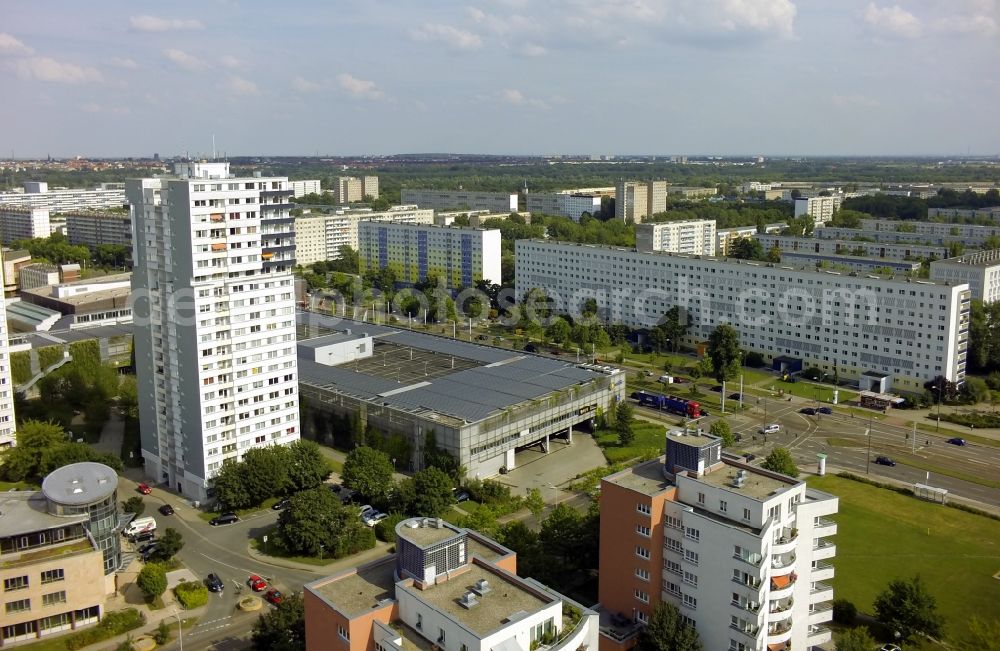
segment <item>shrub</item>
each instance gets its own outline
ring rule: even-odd
[[[49,346],[40,348],[37,350],[40,368],[43,370],[64,358],[64,351],[62,346]]]
[[[979,412],[974,412],[970,413],[944,413],[940,414],[941,420],[969,427],[988,428],[995,428],[1000,427],[1000,414]],[[937,414],[932,416],[936,418]]]
[[[178,584],[174,589],[175,594],[182,607],[186,609],[190,609],[205,605],[208,601],[208,590],[202,583],[194,581],[186,581]]]
[[[853,626],[857,617],[857,608],[850,600],[842,599],[835,599],[833,603],[833,620],[838,623],[850,626]]]
[[[146,620],[144,615],[135,608],[130,608],[123,611],[107,612],[97,626],[78,632],[63,639],[67,651],[75,651],[84,647],[128,632],[144,625]]]
[[[137,578],[136,583],[148,600],[162,595],[166,590],[167,586],[167,581],[165,568],[158,563],[147,563],[139,573]]]
[[[406,519],[407,516],[399,513],[393,513],[375,525],[374,532],[377,539],[385,542],[392,543],[396,543],[396,537],[395,528],[398,523]]]
[[[170,640],[170,630],[165,620],[161,620],[153,636],[154,641],[159,645],[164,645]]]

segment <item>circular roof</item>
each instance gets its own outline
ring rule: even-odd
[[[112,468],[98,462],[80,462],[58,468],[45,477],[42,484],[42,491],[47,499],[60,504],[69,505],[80,505],[98,502],[110,496],[116,490],[118,483],[118,476]]]

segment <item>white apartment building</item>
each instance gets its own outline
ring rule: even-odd
[[[656,604],[664,602],[675,604],[685,622],[696,628],[704,648],[737,651],[782,651],[814,648],[831,640],[833,564],[836,546],[829,538],[837,533],[837,524],[828,518],[838,512],[838,497],[808,487],[803,481],[758,468],[721,454],[721,441],[715,437],[671,431],[666,434],[666,455],[602,479],[601,486],[600,603],[608,611],[632,615],[631,621],[645,624]],[[614,626],[602,630],[601,651],[616,651],[627,648],[641,628],[628,626],[621,630]]]
[[[95,247],[104,244],[132,247],[132,223],[130,215],[115,212],[95,211],[73,211],[62,215],[65,220],[66,235],[71,244]]]
[[[401,189],[401,204],[414,204],[426,209],[445,210],[453,209],[460,210],[485,210],[497,213],[505,213],[518,212],[518,193],[467,191],[463,190],[445,191],[422,189],[405,189]]]
[[[643,252],[657,251],[698,255],[714,255],[716,250],[716,220],[688,220],[683,221],[636,224],[636,246],[638,251]]]
[[[948,257],[948,250],[946,246],[905,243],[875,242],[850,239],[827,239],[819,237],[785,236],[777,234],[767,233],[754,235],[766,252],[776,246],[783,252],[808,252],[820,254],[865,256],[880,259],[889,259],[902,260],[916,258],[935,258],[940,259]],[[820,234],[831,229],[825,228],[816,229],[815,233]]]
[[[367,208],[349,209],[340,209],[327,213],[312,213],[295,218],[296,244],[296,259],[299,265],[308,265],[314,262],[339,259],[341,247],[348,246],[355,250],[359,248],[358,235],[358,224],[363,221],[406,223],[431,225],[434,221],[435,213],[433,209],[421,209],[413,205],[391,206],[387,211],[373,211]]]
[[[990,237],[1000,237],[1000,225],[995,226],[933,222],[869,219],[862,219],[860,231],[853,231],[858,235],[884,241],[881,237],[887,237],[889,241],[909,241],[928,242],[945,246],[953,242],[961,242],[964,246],[982,247]]]
[[[773,187],[772,183],[753,181],[741,184],[738,189],[741,193],[758,192],[764,192],[771,191]]]
[[[624,221],[630,219],[635,223],[641,223],[644,217],[666,211],[666,203],[668,183],[664,181],[655,181],[641,182],[620,180],[616,185],[616,219]]]
[[[501,233],[499,229],[481,229],[465,227],[362,221],[359,225],[359,254],[362,272],[382,268],[394,269],[398,281],[412,284],[423,280],[430,276],[438,276],[450,290],[474,286],[477,280],[486,280],[495,284],[501,284]]]
[[[0,205],[0,241],[6,244],[22,239],[43,238],[49,237],[53,233],[50,221],[50,211],[46,208],[10,205]]]
[[[930,278],[935,281],[951,284],[969,284],[972,298],[988,303],[997,302],[1000,298],[1000,250],[990,250],[971,253],[930,263]]]
[[[552,193],[527,193],[526,198],[526,211],[534,213],[565,216],[578,223],[583,213],[592,215],[601,209],[601,195],[594,193],[584,193],[573,191]]]
[[[175,176],[126,182],[135,228],[133,287],[136,356],[142,452],[148,477],[198,501],[207,498],[210,479],[226,459],[240,459],[249,448],[294,442],[299,438],[296,340],[293,287],[294,237],[285,177],[232,177],[226,162],[176,164]]]
[[[9,334],[6,312],[6,302],[0,299],[0,450],[16,445],[16,433],[14,403],[14,389],[11,372]],[[0,281],[3,281],[3,273],[0,269]]]
[[[1000,206],[975,209],[947,208],[928,208],[928,217],[955,218],[959,218],[989,220],[1000,222]]]
[[[364,176],[362,177],[337,177],[335,188],[334,187],[337,203],[344,204],[363,201],[366,197],[378,198],[379,194],[378,176]]]
[[[794,204],[794,216],[799,217],[803,215],[808,215],[812,217],[815,225],[822,225],[832,220],[834,215],[839,209],[843,199],[839,196],[823,196],[801,197],[795,199]]]
[[[556,311],[578,314],[587,298],[594,298],[607,321],[635,327],[651,327],[673,306],[684,308],[692,322],[688,343],[704,341],[718,324],[731,323],[741,334],[741,345],[766,357],[795,356],[806,364],[847,377],[872,370],[896,375],[896,387],[920,391],[922,384],[940,374],[957,383],[964,380],[967,347],[970,292],[968,286],[879,278],[753,262],[660,253],[643,253],[623,248],[530,240],[515,243],[516,291],[519,302],[530,288],[539,288],[556,303]]]
[[[31,207],[46,208],[53,212],[76,210],[87,208],[95,209],[120,208],[125,204],[125,193],[122,188],[115,186],[104,187],[93,189],[48,189],[48,184],[44,182],[25,183],[25,192],[8,192],[0,193],[0,206],[18,205]]]
[[[757,234],[757,226],[746,226],[723,229],[717,229],[716,234],[717,239],[716,246],[716,254],[720,256],[728,256],[731,245],[738,240],[752,237]],[[764,233],[780,233],[788,226],[785,222],[768,224],[764,226]]]
[[[300,198],[308,194],[322,194],[322,185],[320,180],[294,180],[288,182],[289,187],[292,191],[292,196],[296,198]]]

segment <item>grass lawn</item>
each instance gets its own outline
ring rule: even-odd
[[[921,421],[917,421],[917,429],[931,433],[936,433],[947,436],[954,435],[963,438],[972,443],[996,447],[1000,447],[1000,440],[984,437],[969,432],[975,431],[964,427],[960,427],[954,424],[946,425],[945,421],[942,420],[940,429],[936,427],[935,424]],[[932,421],[934,417],[928,416]]]
[[[259,507],[235,511],[241,519],[258,512],[267,510],[279,501],[279,497],[272,497],[264,501]],[[220,515],[221,512],[207,511],[202,511],[197,515],[206,522]]]
[[[849,438],[827,437],[826,440],[827,444],[831,447],[864,447],[866,444],[866,439],[862,437],[857,439]]]
[[[1000,581],[991,577],[1000,569],[1000,521],[926,502],[888,490],[830,475],[808,479],[810,486],[839,496],[838,532],[833,539],[838,548],[834,562],[836,574],[832,582],[836,597],[851,600],[860,612],[871,614],[873,601],[892,579],[920,575],[937,600],[939,612],[946,618],[945,641],[953,648],[968,645],[968,620],[973,614],[984,620],[1000,619]],[[932,649],[938,647],[928,644],[907,646],[907,649]]]
[[[629,446],[620,446],[617,433],[612,430],[605,429],[596,431],[594,436],[609,463],[616,463],[639,458],[651,458],[660,454],[665,446],[665,425],[636,420],[632,427],[635,438]]]
[[[0,481],[0,491],[4,491],[15,490],[19,491],[34,490],[38,490],[39,486],[26,482],[14,482]]]
[[[331,470],[339,476],[343,474],[343,462],[336,460],[331,459],[327,459],[328,466],[332,469]]]

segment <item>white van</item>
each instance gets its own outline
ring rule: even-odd
[[[765,434],[775,434],[780,432],[780,426],[777,424],[770,424],[765,426],[760,429],[760,433]]]
[[[134,520],[126,526],[122,533],[128,537],[134,536],[140,533],[151,532],[156,530],[157,524],[153,517],[142,517]]]
[[[667,375],[663,375],[659,377],[659,382],[666,384],[671,384],[675,381],[674,380],[673,376]]]

